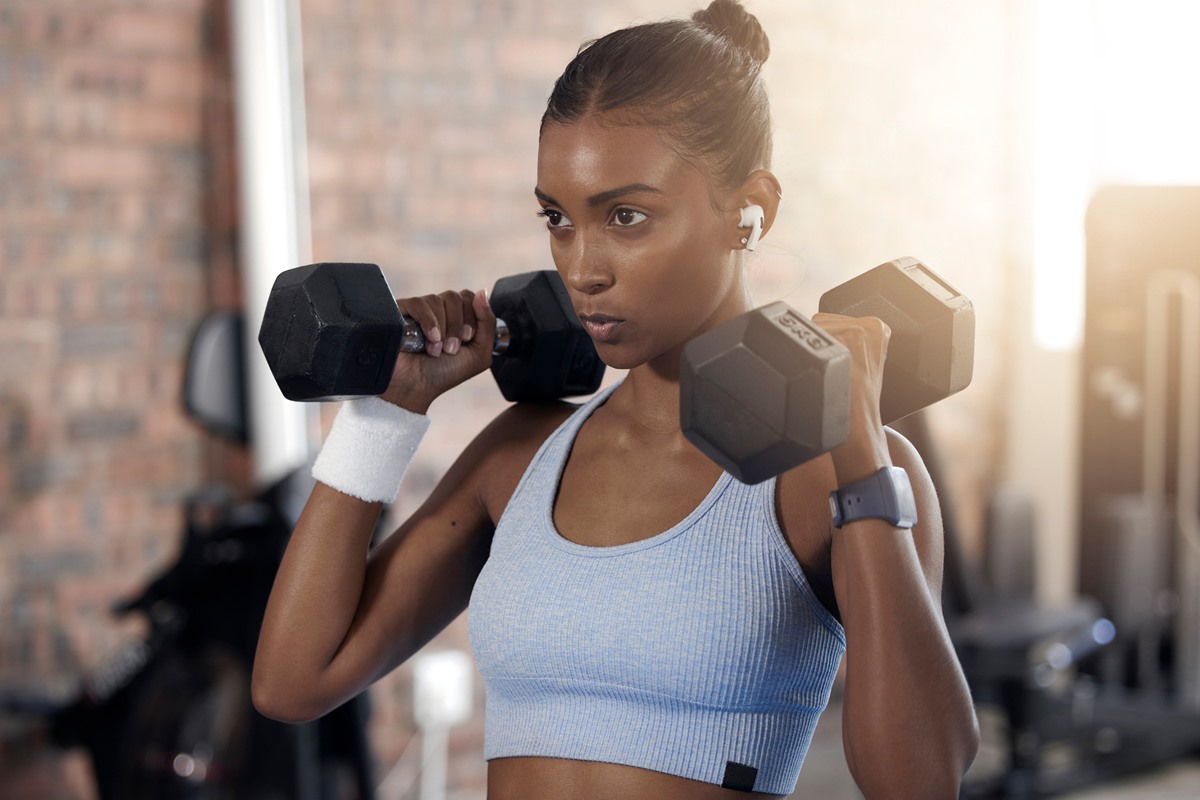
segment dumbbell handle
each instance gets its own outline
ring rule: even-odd
[[[412,318],[406,315],[401,315],[404,328],[401,341],[400,350],[407,353],[419,353],[425,350],[426,338],[418,323]],[[511,344],[511,332],[509,326],[504,320],[497,318],[496,323],[494,345],[492,353],[495,356],[504,353]]]

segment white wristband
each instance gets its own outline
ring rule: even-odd
[[[391,503],[395,500],[404,474],[421,440],[430,426],[430,418],[407,410],[377,397],[361,397],[344,402],[312,468],[312,477],[345,494],[371,502]]]

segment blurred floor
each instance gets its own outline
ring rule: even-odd
[[[862,800],[847,769],[841,741],[841,704],[833,700],[822,717],[815,734],[795,791],[790,797],[796,800]],[[1200,796],[1200,757],[1167,765],[1145,774],[1058,796],[1058,800],[1197,800]],[[978,766],[988,766],[982,761],[992,756],[986,750],[986,731],[985,745],[977,762]]]

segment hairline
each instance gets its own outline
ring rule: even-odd
[[[596,108],[594,103],[590,103],[583,111],[571,119],[562,119],[544,114],[538,140],[540,145],[546,124],[568,125],[591,121],[602,127],[641,127],[646,129],[700,176],[706,187],[712,209],[718,213],[726,210],[718,201],[720,196],[734,190],[736,184],[725,187],[716,185],[716,170],[709,165],[707,169],[700,162],[710,160],[706,156],[687,153],[676,136],[671,133],[669,123],[654,121],[645,109],[624,107],[618,109],[604,110]]]

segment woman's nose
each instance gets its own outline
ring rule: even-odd
[[[595,294],[613,285],[613,276],[604,253],[604,248],[590,241],[588,236],[578,234],[565,256],[567,261],[561,273],[565,282],[570,289],[585,294]]]

